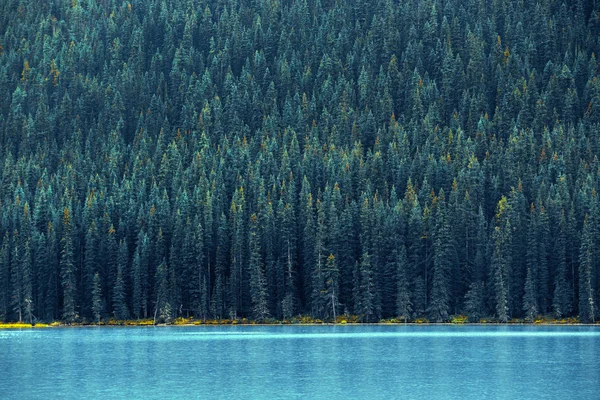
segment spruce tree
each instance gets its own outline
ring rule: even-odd
[[[70,207],[66,206],[63,209],[61,246],[60,259],[60,276],[63,295],[62,318],[65,323],[72,323],[77,319],[76,304],[76,276],[74,254],[71,211]]]
[[[324,313],[325,318],[330,319],[335,322],[338,314],[339,302],[339,271],[334,254],[330,254],[327,259],[325,268],[323,272],[324,284],[324,290],[320,293],[323,297]]]
[[[155,282],[156,292],[154,304],[154,324],[161,322],[167,323],[170,322],[172,314],[172,307],[169,301],[168,267],[164,258],[157,268],[155,278]]]
[[[263,263],[260,252],[260,237],[258,234],[258,219],[255,213],[251,217],[249,238],[250,258],[250,284],[252,307],[254,319],[260,322],[264,322],[270,316],[268,308],[268,302],[266,282]]]
[[[508,300],[508,274],[510,270],[511,257],[510,250],[510,238],[511,226],[510,222],[507,218],[508,204],[506,197],[502,197],[497,206],[496,219],[496,224],[493,234],[494,246],[491,269],[491,277],[493,285],[493,299],[496,316],[500,322],[507,322],[509,317]]]
[[[10,304],[12,313],[19,322],[23,322],[23,310],[24,306],[23,291],[23,277],[22,250],[20,245],[19,247],[19,241],[18,232],[15,231],[13,235],[12,253],[10,259],[11,260],[10,267],[10,277],[11,285]]]
[[[84,263],[83,268],[84,269],[83,276],[84,281],[82,299],[84,309],[81,313],[85,316],[92,316],[92,304],[93,302],[91,296],[93,291],[95,274],[98,270],[98,244],[97,229],[95,221],[92,220],[86,233],[85,238]]]
[[[128,256],[128,250],[127,245],[124,240],[121,240],[119,244],[117,263],[117,270],[116,281],[113,293],[113,314],[117,320],[124,320],[129,318],[129,311],[126,299],[126,291],[125,278],[127,270]]]
[[[527,274],[524,291],[525,293],[523,301],[523,310],[525,313],[525,317],[527,321],[533,322],[538,313],[537,297],[536,296],[537,292],[533,275],[532,267],[527,267]]]
[[[314,241],[314,251],[312,259],[314,264],[313,267],[312,281],[311,306],[312,314],[319,318],[323,318],[324,306],[322,292],[324,289],[325,282],[324,277],[324,272],[326,260],[326,227],[325,214],[323,204],[320,200],[317,200],[316,209],[317,207],[317,212],[316,235]]]
[[[360,285],[360,299],[358,312],[361,316],[361,320],[364,322],[374,322],[377,316],[377,312],[375,302],[376,290],[374,282],[374,274],[371,254],[366,250],[362,255],[359,269]]]
[[[593,244],[592,229],[589,217],[586,214],[581,239],[581,244],[579,256],[579,305],[578,307],[580,320],[583,322],[595,322],[595,307],[593,287],[592,283],[593,279]]]
[[[452,262],[456,260],[454,248],[450,230],[446,207],[444,192],[442,188],[439,195],[436,212],[436,221],[437,228],[435,233],[433,250],[434,254],[433,264],[434,264],[431,298],[427,311],[430,319],[436,322],[443,322],[448,320],[450,308],[450,289],[449,285]]]
[[[527,271],[524,288],[523,307],[523,311],[527,320],[533,321],[540,310],[538,300],[538,293],[539,267],[540,258],[538,242],[539,229],[538,216],[538,212],[532,203],[527,238]]]
[[[471,322],[478,322],[486,316],[485,297],[485,287],[483,281],[474,281],[470,286],[468,291],[465,296],[465,312]]]
[[[560,217],[558,229],[558,234],[556,238],[554,249],[555,258],[557,262],[556,269],[556,275],[554,281],[554,292],[552,306],[553,312],[556,318],[561,318],[570,314],[572,310],[572,294],[567,279],[566,240],[566,232],[567,226],[564,210],[563,210]]]
[[[9,253],[10,251],[8,235],[7,233],[3,238],[2,245],[0,249],[0,321],[4,321],[7,319],[9,312],[9,288],[10,266],[10,257]]]
[[[23,303],[23,315],[25,320],[32,325],[34,322],[34,315],[35,307],[33,293],[32,256],[30,248],[30,241],[28,238],[25,242],[22,263],[22,271]]]
[[[101,281],[100,275],[97,271],[93,276],[92,291],[92,305],[91,307],[93,316],[96,323],[100,322],[102,318],[104,308],[102,296]]]
[[[412,305],[408,277],[408,269],[409,267],[406,252],[406,248],[403,244],[399,250],[395,250],[394,253],[396,261],[397,275],[396,313],[399,318],[407,322],[412,313]]]

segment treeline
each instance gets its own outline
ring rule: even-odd
[[[59,0],[39,1],[3,0],[0,5],[0,131],[2,171],[0,178],[0,320],[84,322],[106,318],[220,318],[285,319],[302,313],[327,320],[343,313],[359,315],[363,322],[386,318],[448,320],[450,315],[466,313],[471,320],[578,316],[582,322],[599,318],[600,284],[600,79],[600,9],[592,1],[364,0]]]

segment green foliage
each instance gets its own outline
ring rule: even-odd
[[[172,317],[172,307],[169,301],[169,295],[168,274],[167,265],[163,257],[162,261],[158,266],[156,270],[155,283],[156,281],[156,295],[154,305],[154,324],[161,322],[167,323],[171,321]]]
[[[120,320],[129,319],[129,311],[126,302],[126,292],[124,272],[127,268],[127,264],[128,250],[125,242],[121,241],[118,252],[117,272],[116,279],[114,286],[113,297],[113,313],[116,319]]]
[[[394,253],[396,255],[397,275],[396,279],[397,281],[396,308],[396,313],[399,319],[402,319],[405,323],[409,319],[412,312],[412,303],[410,297],[409,283],[407,278],[409,265],[408,263],[405,246],[402,246],[398,251]]]
[[[251,223],[249,243],[250,249],[250,272],[251,276],[250,280],[251,298],[253,310],[253,315],[256,320],[263,323],[269,316],[266,281],[264,273],[263,264],[260,253],[260,242],[257,230],[257,226],[258,222],[257,217],[254,213],[251,217]]]
[[[595,302],[592,282],[594,278],[592,270],[593,260],[592,228],[590,220],[586,214],[581,240],[579,274],[579,317],[584,322],[595,322]]]
[[[480,281],[476,281],[471,284],[468,291],[465,296],[465,312],[468,316],[469,321],[474,322],[478,322],[486,315],[485,300],[485,290],[484,283]]]
[[[509,209],[507,199],[503,196],[498,203],[496,214],[496,225],[493,232],[494,246],[492,261],[492,279],[494,294],[493,298],[495,305],[496,316],[498,320],[505,323],[509,318],[508,295],[509,279],[509,275],[512,259],[510,251],[511,238],[510,233],[512,228],[507,216]]]
[[[597,5],[563,7],[555,2],[519,2],[508,8],[501,2],[458,10],[438,0],[428,1],[425,14],[421,2],[290,1],[270,4],[235,0],[195,1],[168,0],[86,3],[73,11],[71,2],[28,2],[26,14],[11,1],[0,2],[0,284],[0,321],[97,321],[107,316],[168,321],[179,317],[215,321],[292,319],[299,314],[326,321],[354,313],[365,322],[391,319],[446,321],[464,311],[473,320],[533,319],[538,314],[592,321],[598,319],[600,295],[599,231],[600,80]]]
[[[435,233],[434,244],[433,277],[431,299],[427,310],[430,319],[436,322],[443,322],[448,321],[450,305],[450,279],[451,269],[456,261],[456,257],[454,241],[451,235],[446,208],[445,195],[442,188],[437,200],[436,217],[437,229]]]
[[[94,319],[98,324],[102,318],[104,308],[102,295],[101,284],[101,279],[98,273],[96,272],[93,278],[92,297],[92,311]]]
[[[61,240],[60,267],[60,275],[63,294],[62,317],[63,321],[67,323],[71,323],[75,321],[77,317],[76,308],[76,277],[73,240],[72,235],[72,227],[71,212],[69,207],[64,207],[62,222],[62,228],[63,232]]]

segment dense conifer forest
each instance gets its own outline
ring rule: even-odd
[[[516,318],[533,321],[539,314],[590,322],[600,317],[600,79],[600,4],[590,0],[210,0],[3,0],[0,5],[0,321],[43,321],[86,322],[108,319],[175,318],[281,320],[302,314],[328,321],[347,313],[369,323],[386,317],[409,321],[421,318],[441,322],[459,314],[503,322]]]

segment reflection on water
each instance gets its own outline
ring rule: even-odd
[[[600,362],[597,355],[600,343],[600,329],[594,327],[436,326],[234,326],[230,327],[88,328],[0,331],[0,391],[3,399],[46,398],[161,399],[166,398],[243,399],[306,398],[329,399],[365,398],[372,399],[406,398],[455,399],[505,398],[509,399],[594,398],[600,383]]]

